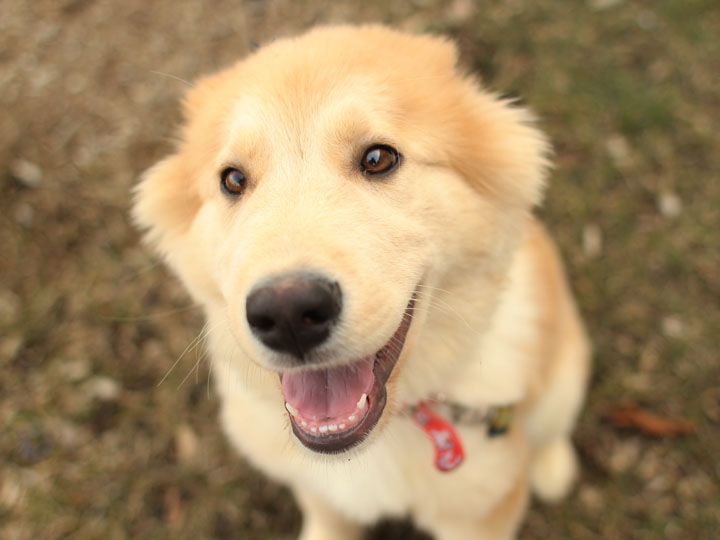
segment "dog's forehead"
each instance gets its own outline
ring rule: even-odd
[[[226,143],[223,154],[240,152],[246,156],[261,155],[271,148],[296,149],[302,154],[320,144],[345,143],[380,136],[392,139],[397,111],[392,93],[382,91],[366,79],[359,77],[354,80],[338,81],[332,87],[319,83],[314,87],[305,86],[301,89],[294,87],[291,79],[272,85],[263,86],[260,91],[242,93],[233,100],[224,130]]]

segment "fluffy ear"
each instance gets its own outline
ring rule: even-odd
[[[479,88],[476,83],[466,80],[472,87],[461,109],[462,119],[458,119],[457,124],[461,132],[456,140],[461,142],[450,149],[451,159],[455,168],[475,187],[506,204],[529,208],[541,201],[546,174],[549,167],[550,146],[544,135],[534,126],[534,117],[528,110],[514,105],[510,100],[502,99]]]
[[[180,154],[164,159],[145,172],[140,182],[135,188],[132,215],[134,222],[145,231],[145,239],[157,249],[163,245],[167,245],[172,238],[183,234],[191,225],[201,205],[200,196],[193,190],[193,182],[189,177],[191,172],[184,167]]]
[[[422,85],[409,75],[408,80],[416,82],[403,88],[404,102],[412,104],[405,109],[413,114],[420,110],[421,136],[433,140],[435,148],[445,148],[449,164],[465,178],[473,187],[505,204],[520,208],[528,208],[540,202],[547,169],[550,146],[544,136],[534,125],[534,117],[529,111],[484,89],[476,78],[467,75],[458,64],[458,53],[453,45],[439,38],[422,36],[407,53],[408,58],[422,58],[425,67],[412,66],[409,71],[423,69]],[[420,55],[421,46],[425,47]]]

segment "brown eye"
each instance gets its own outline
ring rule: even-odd
[[[241,194],[245,187],[246,183],[246,177],[240,170],[233,168],[227,168],[221,172],[221,185],[226,192],[232,195],[237,195]]]
[[[363,173],[367,175],[373,175],[386,173],[395,168],[399,161],[399,153],[393,148],[386,145],[374,145],[367,149],[361,161],[360,166]]]

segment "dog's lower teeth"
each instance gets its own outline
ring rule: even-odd
[[[323,435],[333,434],[354,428],[364,416],[368,406],[368,396],[364,392],[356,404],[356,409],[353,414],[346,417],[342,422],[340,417],[333,423],[329,423],[321,424],[322,420],[314,419],[305,419],[299,411],[293,406],[286,402],[285,406],[295,424],[307,432]],[[325,422],[332,420],[326,417]]]
[[[285,406],[289,413],[295,417],[299,416],[298,415],[298,410],[293,407],[293,406],[286,402],[285,405]]]

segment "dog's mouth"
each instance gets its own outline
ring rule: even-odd
[[[282,391],[294,434],[302,444],[314,451],[325,453],[338,453],[346,451],[363,441],[377,424],[384,410],[387,398],[385,385],[401,353],[412,319],[415,300],[414,295],[407,305],[400,325],[384,346],[374,354],[346,365],[324,369],[289,372],[282,375]]]

